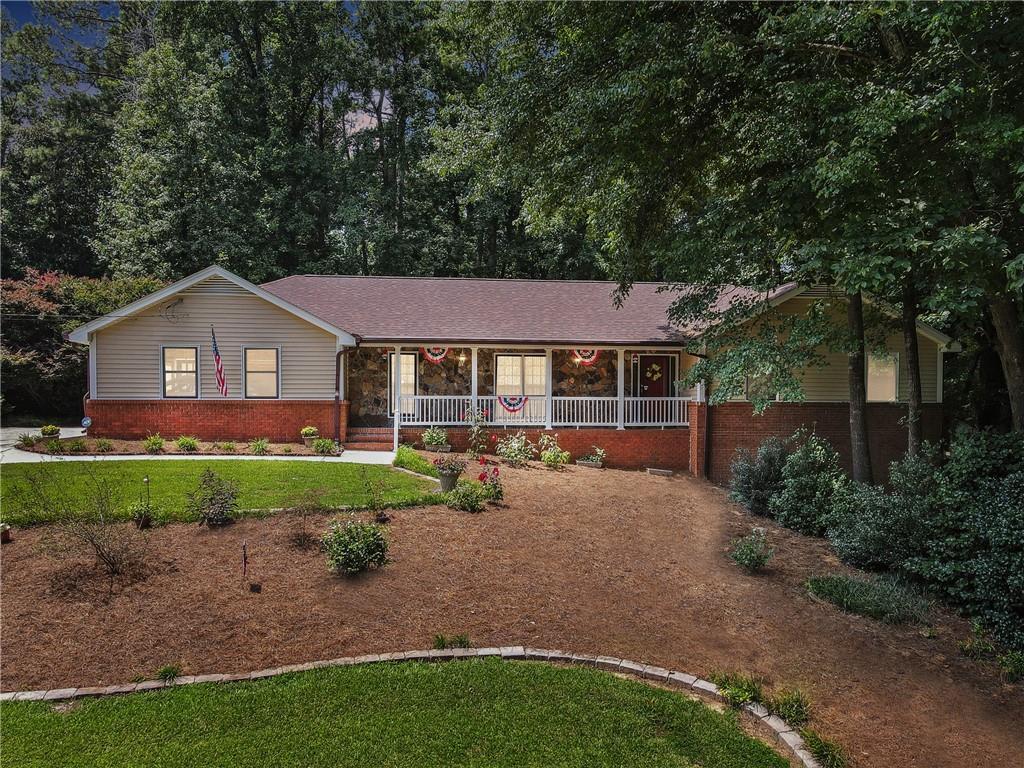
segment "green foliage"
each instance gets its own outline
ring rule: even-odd
[[[87,445],[84,439],[77,438],[67,442],[66,447],[67,452],[73,454],[81,454],[87,452]]]
[[[62,453],[63,449],[63,444],[58,440],[51,440],[46,443],[46,449],[47,453],[56,455]]]
[[[180,666],[174,665],[166,665],[157,670],[156,678],[166,683],[173,683],[176,679],[182,675],[182,670]]]
[[[318,438],[313,441],[312,448],[315,453],[321,455],[331,455],[335,454],[337,450],[337,446],[333,440],[328,438]]]
[[[26,449],[30,449],[34,447],[39,438],[35,435],[28,433],[23,433],[18,435],[18,442],[19,446]]]
[[[394,466],[404,468],[416,473],[433,477],[438,477],[438,469],[428,460],[416,452],[411,446],[405,445],[400,445],[397,451],[393,462]]]
[[[582,457],[578,457],[577,461],[584,461],[596,463],[603,463],[605,461],[607,454],[606,450],[596,445],[593,445],[590,453]]]
[[[799,727],[809,722],[811,711],[810,702],[804,693],[795,689],[785,689],[766,698],[763,702],[770,712],[785,720],[790,726]]]
[[[869,617],[886,623],[897,624],[912,622],[923,623],[927,618],[931,604],[917,591],[899,579],[887,576],[872,578],[853,577],[837,574],[810,578],[806,584],[810,593],[833,603],[843,611]]]
[[[143,446],[146,453],[155,454],[162,452],[166,441],[158,434],[154,434],[146,437],[143,442]]]
[[[60,429],[57,425],[48,424],[40,427],[40,432],[43,437],[56,437],[60,435]]]
[[[199,442],[197,437],[181,435],[177,438],[176,443],[178,450],[184,453],[196,453],[199,449]]]
[[[752,513],[758,515],[768,515],[770,498],[781,492],[783,487],[783,469],[788,454],[785,443],[777,437],[768,437],[758,448],[756,454],[746,449],[738,449],[731,465],[730,498],[742,504]]]
[[[838,454],[826,440],[814,434],[798,433],[794,438],[797,446],[787,457],[782,470],[782,489],[770,497],[768,507],[770,515],[777,519],[780,524],[808,535],[823,535],[825,527],[825,518],[832,508],[833,497],[846,481],[840,468]]]
[[[209,526],[226,525],[238,516],[238,487],[235,483],[220,476],[207,467],[202,473],[197,488],[188,495],[187,510],[190,516]]]
[[[806,748],[814,757],[823,768],[846,768],[848,763],[844,752],[840,745],[833,741],[825,738],[812,729],[805,728],[800,731]]]
[[[248,449],[251,454],[257,456],[267,455],[270,451],[270,443],[268,438],[256,438],[249,441],[248,445]]]
[[[488,447],[487,429],[489,424],[486,412],[481,408],[470,408],[466,415],[468,454],[472,457],[482,456]]]
[[[433,639],[433,649],[440,650],[455,648],[470,648],[471,644],[468,635],[464,634],[455,635],[450,637],[443,634],[436,634]]]
[[[234,442],[229,441],[220,443],[216,446],[218,450],[224,453],[235,453],[237,449]]]
[[[736,673],[716,673],[711,675],[711,680],[717,687],[730,706],[738,708],[746,704],[763,702],[764,697],[763,686],[760,680],[747,675]]]
[[[481,469],[478,475],[477,479],[481,484],[481,494],[484,499],[493,502],[501,502],[504,498],[504,488],[501,480],[499,467],[495,466],[488,470],[481,457]]]
[[[561,469],[570,461],[571,457],[569,452],[561,449],[557,442],[557,434],[553,435],[545,433],[540,436],[539,442],[540,458],[547,468],[557,470]]]
[[[443,446],[448,444],[448,436],[446,430],[440,427],[432,426],[423,431],[421,438],[424,445],[431,446]]]
[[[307,425],[301,428],[300,433],[301,438],[313,438],[318,437],[319,433],[318,429],[314,426]]]
[[[444,494],[445,502],[448,507],[456,510],[474,513],[481,512],[485,498],[480,486],[472,483],[464,482],[459,482],[452,491]]]
[[[511,466],[522,466],[536,456],[537,448],[526,436],[524,432],[520,431],[498,441],[495,448],[495,453]]]
[[[843,561],[862,568],[877,570],[897,570],[922,544],[922,519],[914,514],[917,499],[905,497],[901,494],[890,494],[880,487],[851,483],[834,493],[832,510],[824,518],[828,539]]]
[[[95,450],[100,453],[110,453],[113,449],[113,444],[111,440],[104,438],[98,438],[95,442]]]
[[[385,526],[372,522],[362,522],[350,517],[346,522],[333,521],[328,531],[321,540],[321,547],[327,557],[329,571],[341,575],[352,575],[366,570],[372,567],[383,567],[387,562],[388,541]]]
[[[465,471],[468,465],[466,461],[457,455],[443,455],[433,459],[432,464],[439,475],[460,475]]]
[[[762,529],[756,529],[750,534],[734,542],[729,554],[732,560],[751,573],[755,573],[763,569],[774,554],[774,548],[769,544],[766,532]]]
[[[1003,678],[1008,682],[1017,682],[1024,678],[1024,652],[1018,651],[1011,651],[1004,654],[999,655],[998,662]]]

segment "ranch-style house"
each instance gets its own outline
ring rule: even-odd
[[[88,387],[85,404],[91,435],[120,438],[188,434],[212,441],[260,437],[295,442],[303,425],[311,425],[348,447],[390,449],[400,442],[415,443],[429,425],[444,425],[454,446],[465,447],[466,416],[478,409],[493,435],[522,428],[535,440],[540,432],[557,431],[560,444],[576,456],[603,446],[609,466],[673,468],[724,483],[735,448],[756,445],[768,434],[788,435],[804,424],[832,440],[841,453],[849,448],[847,361],[842,353],[829,353],[827,366],[809,368],[802,374],[806,402],[773,404],[762,416],[753,415],[751,403],[739,400],[709,407],[703,387],[685,391],[676,384],[697,359],[686,351],[699,337],[700,329],[679,330],[666,317],[674,295],[653,283],[637,283],[619,308],[612,302],[613,282],[295,275],[257,286],[218,266],[211,266],[75,330],[68,339],[89,346]],[[903,406],[908,376],[899,333],[887,340],[887,354],[869,354],[867,373],[872,459],[880,471],[906,448]],[[918,326],[926,437],[936,438],[941,431],[943,353],[957,348],[950,338],[925,325]],[[827,289],[787,284],[764,297],[781,312],[801,313]],[[748,289],[732,288],[726,294],[743,295]]]

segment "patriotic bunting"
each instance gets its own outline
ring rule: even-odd
[[[599,350],[589,349],[576,349],[574,352],[574,356],[577,363],[586,366],[591,366],[596,363],[599,355]]]
[[[424,348],[421,351],[425,359],[434,364],[440,364],[447,356],[449,352],[449,348],[436,347]]]
[[[528,396],[498,396],[497,400],[504,410],[510,413],[517,413],[523,410],[528,400]]]

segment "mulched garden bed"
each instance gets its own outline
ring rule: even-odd
[[[55,453],[51,449],[52,442],[56,441],[61,445],[60,455],[143,455],[148,453],[142,440],[111,439],[103,441],[109,445],[109,450],[100,451],[97,446],[97,439],[88,437],[76,438],[41,438],[31,447],[19,443],[17,447],[23,450],[38,453]],[[165,438],[164,444],[158,455],[203,455],[248,456],[254,455],[246,441],[199,441],[197,451],[181,451],[173,438]],[[293,443],[270,443],[265,455],[282,456],[302,456],[317,455],[313,449],[300,442]],[[234,445],[234,450],[226,449],[225,445]],[[82,450],[72,450],[80,445]]]
[[[748,576],[725,555],[731,539],[767,522],[739,512],[722,490],[685,476],[666,478],[622,471],[569,468],[559,473],[533,466],[503,471],[507,503],[473,515],[438,507],[392,511],[390,565],[350,580],[331,576],[319,551],[296,549],[290,541],[301,521],[288,515],[239,522],[220,530],[173,524],[147,533],[147,577],[109,590],[107,580],[88,566],[62,563],[40,553],[41,529],[17,531],[14,543],[3,546],[2,685],[4,690],[119,683],[175,663],[188,674],[248,670],[341,656],[423,647],[437,634],[467,634],[475,646],[521,644],[630,658],[707,676],[717,670],[760,675],[768,685],[802,687],[814,702],[814,727],[845,745],[857,766],[976,766],[1021,764],[1024,756],[1024,696],[1020,686],[1002,685],[995,673],[959,655],[956,642],[969,634],[965,623],[940,612],[932,629],[887,626],[810,601],[803,584],[810,575],[843,569],[825,543],[768,526],[777,555],[763,576]],[[248,574],[241,573],[242,544],[248,551]],[[319,532],[328,517],[310,523]]]

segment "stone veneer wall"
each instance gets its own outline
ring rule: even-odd
[[[552,350],[552,396],[575,396],[612,397],[617,395],[617,353],[613,351],[601,350],[597,360],[592,366],[585,366],[576,361],[573,350]]]

